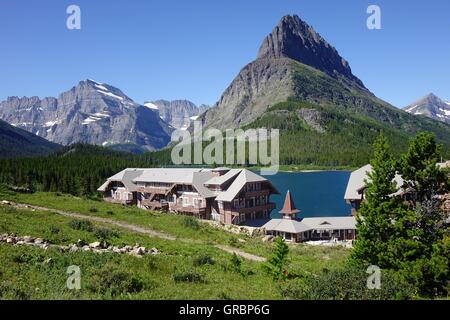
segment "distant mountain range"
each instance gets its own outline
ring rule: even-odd
[[[25,157],[45,155],[60,147],[59,145],[50,142],[40,137],[19,128],[13,126],[4,121],[0,120],[0,158],[16,156],[21,156]]]
[[[203,104],[199,106],[196,105],[190,101],[186,100],[175,100],[173,101],[161,100],[146,102],[143,104],[148,107],[158,111],[162,119],[176,129],[180,129],[184,130],[188,128],[192,121],[196,119],[199,115],[206,111],[210,107]]]
[[[157,111],[135,102],[118,89],[110,85],[90,80],[80,81],[75,87],[61,94],[57,98],[49,97],[41,100],[37,97],[26,98],[10,97],[5,101],[0,103],[0,118],[15,126],[26,130],[46,139],[63,145],[67,145],[78,142],[100,145],[130,144],[142,147],[148,150],[155,150],[166,146],[170,140],[170,134],[174,129],[161,119]]]
[[[441,99],[432,93],[430,94],[404,108],[406,112],[416,115],[421,115],[440,121],[450,124],[450,102],[445,101]]]
[[[77,142],[108,146],[124,151],[138,152],[161,149],[170,142],[170,134],[175,129],[192,129],[192,119],[199,119],[205,126],[222,129],[263,127],[281,129],[280,156],[283,164],[308,164],[326,166],[357,166],[367,162],[371,154],[373,141],[380,132],[385,132],[398,153],[406,148],[409,138],[420,131],[435,132],[438,142],[443,143],[446,154],[450,155],[449,104],[432,95],[402,110],[397,108],[378,98],[366,88],[362,81],[352,73],[349,63],[323,38],[309,25],[297,16],[283,16],[273,30],[262,42],[256,59],[244,67],[224,92],[217,103],[211,108],[184,100],[169,101],[161,100],[146,102],[142,105],[135,102],[120,90],[110,85],[90,80],[83,81],[57,98],[49,97],[42,100],[36,97],[26,98],[11,97],[0,103],[0,119],[58,144],[67,145]],[[426,117],[414,116],[423,113]]]

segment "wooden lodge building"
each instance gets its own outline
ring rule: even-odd
[[[106,201],[128,205],[135,205],[141,208],[152,210],[160,210],[195,216],[204,219],[213,219],[226,224],[241,224],[251,220],[270,217],[271,211],[275,208],[275,204],[270,201],[270,194],[280,194],[268,180],[246,169],[231,169],[227,168],[207,169],[181,168],[154,168],[148,169],[128,168],[109,178],[98,190]]]
[[[262,227],[267,235],[280,236],[285,240],[291,242],[298,242],[322,240],[354,240],[356,237],[356,220],[354,216],[342,217],[330,217],[298,218],[297,215],[301,212],[295,206],[290,191],[288,191],[285,200],[284,205],[281,211],[282,218],[276,219],[272,219]]]
[[[345,192],[344,198],[352,207],[352,214],[355,216],[359,209],[361,204],[364,200],[364,194],[366,187],[366,182],[369,178],[368,173],[372,171],[372,166],[369,164],[362,167],[351,173]],[[411,190],[404,190],[400,187],[403,185],[404,181],[401,176],[397,174],[394,179],[399,190],[394,195],[401,195],[406,201],[415,195]],[[448,217],[446,222],[450,225],[450,193],[447,194],[438,196],[438,197],[442,204],[442,208]],[[443,168],[450,168],[450,161],[438,163],[438,167]]]

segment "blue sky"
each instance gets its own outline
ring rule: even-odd
[[[353,71],[377,96],[397,106],[402,107],[430,92],[450,101],[450,0],[417,1],[395,0],[348,0],[344,1],[322,0],[142,0],[127,1],[121,0],[44,0],[40,1],[0,0],[0,101],[9,96],[55,96],[87,78],[117,86],[137,102],[158,99],[189,99],[196,103],[214,104],[242,67],[254,59],[262,40],[285,14],[297,14],[312,26],[348,60]],[[367,30],[366,25],[368,4],[378,4],[382,11],[382,30]],[[81,7],[81,30],[67,30],[66,25],[66,9],[71,3]]]

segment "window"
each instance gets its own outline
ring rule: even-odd
[[[240,216],[240,220],[241,222],[245,222],[246,221],[246,217],[245,214],[241,214]]]
[[[218,205],[219,209],[223,209],[223,201],[218,201]]]
[[[239,199],[234,199],[234,208],[239,208]]]

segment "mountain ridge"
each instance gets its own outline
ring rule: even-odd
[[[48,97],[41,99],[37,97],[8,97],[6,101],[0,102],[0,118],[9,123],[54,142],[65,145],[79,142],[100,145],[131,143],[141,146],[149,150],[159,149],[167,145],[170,140],[170,134],[173,129],[160,118],[157,112],[135,102],[119,89],[111,85],[88,79],[80,82],[70,89],[58,95],[58,98]]]
[[[33,156],[42,156],[50,153],[60,147],[60,145],[50,142],[29,132],[13,126],[2,120],[0,120],[0,158],[12,158],[22,156],[26,157]]]
[[[407,112],[417,116],[424,116],[440,121],[450,124],[450,102],[444,100],[432,93],[431,93],[403,108]]]

